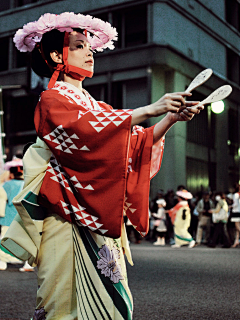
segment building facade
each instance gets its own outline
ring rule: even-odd
[[[167,92],[184,91],[193,78],[204,69],[209,68],[213,69],[213,76],[203,85],[195,90],[191,99],[200,101],[221,85],[230,84],[233,88],[233,93],[224,101],[226,109],[220,114],[215,115],[207,105],[203,112],[188,123],[182,122],[176,124],[166,135],[166,143],[161,171],[153,178],[151,186],[151,198],[155,195],[157,189],[176,189],[178,185],[184,185],[193,193],[206,189],[228,191],[239,179],[239,126],[240,84],[240,5],[238,0],[173,0],[143,1],[116,0],[88,1],[62,0],[58,1],[48,0],[10,0],[0,2],[0,43],[1,47],[0,58],[0,84],[3,88],[4,118],[4,130],[6,134],[4,140],[5,152],[9,160],[15,154],[21,152],[25,144],[36,139],[33,121],[34,110],[39,94],[47,86],[47,81],[36,76],[30,69],[30,54],[20,53],[16,50],[12,41],[14,33],[26,23],[37,19],[46,12],[57,14],[66,11],[93,15],[109,22],[117,28],[119,38],[115,50],[95,54],[95,73],[93,78],[84,80],[84,87],[98,100],[103,100],[116,108],[133,108],[153,103]],[[145,126],[154,125],[160,118],[154,118],[142,124]]]

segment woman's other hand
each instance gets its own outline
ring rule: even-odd
[[[171,113],[171,117],[173,122],[176,121],[189,121],[193,118],[195,114],[199,114],[202,109],[203,111],[204,107],[205,106],[194,107],[200,102],[192,101],[186,101],[184,107],[180,107],[178,112],[176,113]]]
[[[176,113],[180,112],[178,111],[187,107],[186,102],[184,97],[188,97],[192,95],[191,93],[181,92],[178,92],[174,93],[168,93],[164,95],[164,96],[154,103],[146,107],[149,108],[149,116],[151,117],[155,117],[159,116],[168,112]]]

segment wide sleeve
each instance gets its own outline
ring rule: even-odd
[[[128,162],[128,174],[126,194],[125,205],[124,207],[126,214],[133,225],[142,236],[145,236],[148,231],[149,217],[149,197],[150,179],[160,168],[163,154],[164,138],[160,140],[153,151],[153,134],[154,126],[146,129],[139,126],[134,126],[132,132],[130,140],[130,144]]]

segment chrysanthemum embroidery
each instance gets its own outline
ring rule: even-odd
[[[120,257],[119,250],[113,247],[113,248],[114,249],[110,250],[107,245],[103,245],[101,249],[100,249],[98,253],[100,257],[100,258],[97,262],[97,268],[102,270],[101,271],[101,275],[102,273],[105,277],[109,277],[113,283],[117,283],[125,278],[122,276],[122,272],[121,267],[117,262],[117,261]]]
[[[47,312],[45,312],[44,307],[39,308],[41,309],[36,309],[34,313],[33,320],[44,320],[46,319],[45,315],[46,317]]]

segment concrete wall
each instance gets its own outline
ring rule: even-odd
[[[166,45],[166,44],[179,51],[179,52],[205,67],[211,67],[216,72],[226,77],[226,47],[227,40],[235,49],[240,50],[240,42],[237,34],[230,37],[228,33],[229,31],[223,22],[210,14],[210,12],[206,11],[206,17],[204,14],[201,20],[201,10],[198,15],[195,11],[190,13],[190,15],[186,15],[186,10],[182,7],[175,7],[169,4],[171,2],[163,3],[159,3],[157,2],[153,4],[153,41],[159,44]],[[179,3],[183,3],[185,1],[179,1]]]

